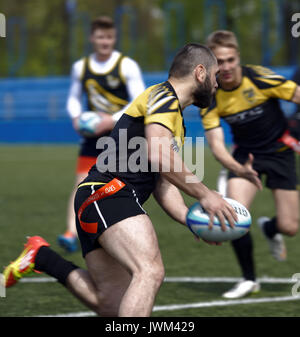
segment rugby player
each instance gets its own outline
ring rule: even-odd
[[[182,112],[187,106],[194,104],[202,108],[208,106],[217,86],[216,75],[218,68],[216,58],[208,48],[199,44],[188,44],[177,53],[171,66],[168,81],[150,87],[135,99],[116,124],[109,138],[115,146],[117,152],[115,167],[107,171],[105,165],[116,153],[108,147],[102,152],[86,178],[79,184],[75,199],[76,219],[78,233],[87,267],[87,271],[79,268],[56,254],[42,237],[30,237],[21,255],[5,269],[4,274],[7,287],[13,285],[23,276],[33,270],[43,271],[57,279],[89,307],[101,316],[150,316],[156,295],[164,279],[164,267],[155,231],[150,219],[143,207],[144,203],[152,193],[160,206],[177,222],[186,225],[186,216],[188,209],[179,190],[199,200],[210,216],[210,227],[214,216],[219,218],[222,229],[226,230],[225,219],[233,226],[237,217],[232,207],[216,192],[208,189],[185,165],[176,150],[184,140],[185,130]],[[127,145],[137,138],[145,140],[142,152],[147,154],[147,168],[137,171],[121,169],[122,165],[128,161],[133,153],[132,147],[128,146],[128,152],[121,160],[117,153],[123,143],[120,135],[122,130],[127,132]],[[168,149],[162,153],[163,147]],[[157,149],[156,144],[162,145]]]
[[[117,32],[113,21],[110,17],[102,16],[91,22],[91,31],[90,40],[94,50],[94,53],[74,63],[72,67],[71,84],[67,101],[67,110],[71,118],[74,129],[78,131],[78,120],[81,114],[84,110],[82,99],[84,93],[87,98],[87,109],[98,113],[103,118],[94,137],[86,137],[81,135],[81,140],[79,154],[77,162],[76,173],[75,186],[70,196],[67,211],[67,228],[64,234],[58,236],[58,243],[68,251],[72,252],[77,250],[77,237],[74,208],[74,198],[78,184],[87,176],[89,170],[95,163],[99,152],[96,148],[96,143],[99,137],[108,135],[130,102],[141,93],[144,91],[145,87],[140,69],[137,63],[133,60],[113,48],[115,48]]]
[[[300,88],[295,82],[288,80],[266,68],[254,65],[241,66],[238,43],[234,33],[227,31],[216,31],[207,37],[207,45],[214,53],[217,59],[220,71],[218,78],[219,85],[210,108],[201,110],[202,121],[205,131],[206,138],[215,157],[229,172],[226,195],[238,201],[249,209],[256,194],[262,187],[260,176],[266,174],[266,185],[272,192],[276,209],[276,215],[272,218],[264,217],[258,218],[258,223],[269,244],[271,252],[276,259],[281,261],[286,259],[286,250],[282,235],[294,236],[297,232],[299,220],[299,197],[296,188],[297,182],[295,160],[295,153],[289,146],[290,136],[287,131],[287,121],[280,107],[279,98],[300,104]],[[238,298],[259,290],[260,286],[256,279],[253,256],[253,247],[251,233],[231,242],[241,268],[244,279],[223,295],[226,298]],[[223,131],[220,123],[222,117],[231,127],[235,149],[232,155],[225,147]],[[245,168],[246,163],[255,172],[256,176],[249,176]]]

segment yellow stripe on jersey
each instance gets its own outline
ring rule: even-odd
[[[287,80],[286,81],[280,84],[275,84],[271,88],[261,89],[261,90],[265,96],[272,98],[277,98],[285,100],[290,100],[293,98],[297,85],[294,81]],[[260,81],[270,84],[277,82],[278,83],[278,81],[271,80],[263,78],[260,78]]]
[[[157,102],[154,104],[149,106],[147,110],[147,114],[151,115],[152,114],[159,110],[163,105],[172,100],[176,99],[176,97],[174,96],[167,96],[162,98]],[[172,109],[171,106],[170,109]]]
[[[132,117],[143,117],[145,126],[146,125],[153,123],[161,124],[170,130],[174,137],[180,138],[182,143],[184,142],[184,128],[182,115],[178,100],[174,91],[164,83],[147,88],[140,96],[137,97],[124,113]]]
[[[98,93],[103,95],[110,103],[118,105],[124,106],[128,104],[128,101],[127,101],[116,96],[112,94],[106,90],[101,86],[100,86],[98,82],[93,79],[88,79],[85,84],[85,85],[88,91],[89,90],[89,86],[93,86],[96,89]]]

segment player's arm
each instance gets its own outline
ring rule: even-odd
[[[249,153],[249,158],[247,162],[243,165],[242,165],[236,161],[226,148],[224,140],[224,135],[222,127],[217,127],[206,131],[205,135],[209,145],[216,159],[225,167],[236,174],[238,176],[247,179],[251,182],[257,186],[257,188],[262,189],[262,185],[257,173],[252,167],[253,159],[253,155]]]
[[[217,192],[209,190],[186,166],[179,155],[173,150],[171,141],[172,139],[172,132],[160,124],[151,123],[145,126],[145,131],[148,147],[148,155],[151,166],[156,168],[160,171],[161,176],[187,194],[199,200],[210,216],[210,226],[212,226],[214,216],[218,217],[220,221],[222,229],[226,231],[225,218],[226,218],[231,226],[234,227],[234,221],[238,219],[233,209]]]
[[[295,90],[294,94],[291,101],[297,104],[300,104],[300,86],[297,86]]]
[[[156,185],[155,191],[153,193],[154,197],[158,203],[168,215],[176,221],[186,226],[186,216],[188,211],[188,207],[186,205],[180,192],[177,187],[172,184],[167,180],[161,176],[158,181]]]
[[[75,130],[78,130],[78,124],[77,124],[79,117],[82,112],[82,105],[81,101],[82,93],[82,85],[80,79],[83,68],[84,62],[85,61],[81,60],[73,64],[71,72],[71,83],[67,100],[66,108],[69,115],[72,120],[72,123]]]

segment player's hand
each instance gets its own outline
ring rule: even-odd
[[[253,165],[254,157],[250,152],[249,155],[248,159],[242,167],[242,169],[238,174],[238,176],[242,177],[248,180],[254,184],[259,190],[262,190],[262,184],[260,179],[258,175],[258,172],[253,169]]]
[[[109,114],[102,112],[98,112],[98,115],[102,118],[101,123],[97,126],[96,131],[96,136],[100,136],[100,135],[110,131],[114,128],[115,124],[115,122],[110,114]]]
[[[226,231],[227,227],[225,223],[226,219],[232,229],[235,225],[234,222],[238,220],[237,214],[233,208],[229,203],[224,200],[220,194],[215,191],[209,190],[199,201],[202,206],[209,215],[210,220],[209,224],[209,228],[212,229],[213,225],[213,220],[215,216],[219,219],[221,226],[222,231]]]

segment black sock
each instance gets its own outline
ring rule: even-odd
[[[239,263],[241,267],[243,276],[246,280],[250,280],[255,281],[256,277],[255,274],[253,256],[253,245],[251,236],[249,232],[248,233],[239,239],[235,240],[232,241],[232,245],[233,247]]]
[[[57,279],[61,283],[65,286],[68,275],[75,269],[79,268],[79,267],[68,261],[63,258],[50,248],[46,246],[42,246],[39,250],[36,256],[35,261],[35,269],[39,271],[45,272],[49,275]]]
[[[268,238],[272,239],[278,232],[277,226],[276,223],[276,217],[273,217],[271,220],[267,221],[263,224],[263,228],[264,232]]]

